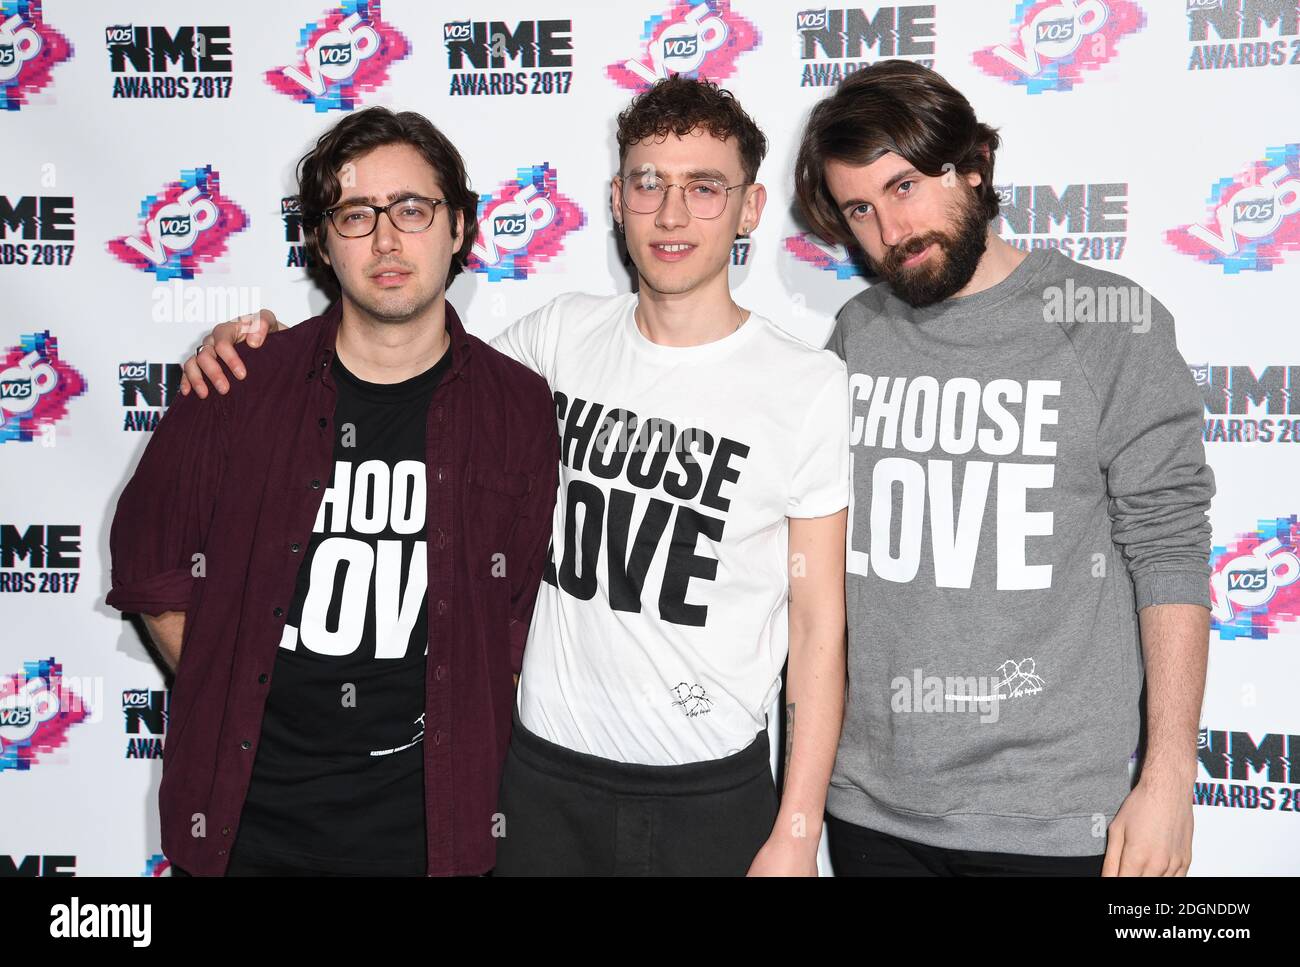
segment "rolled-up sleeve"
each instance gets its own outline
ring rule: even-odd
[[[111,587],[105,603],[123,612],[150,614],[187,610],[197,574],[205,573],[201,555],[215,507],[218,489],[227,458],[228,401],[218,394],[205,401],[192,394],[176,397],[159,423],[132,477],[119,498],[110,531]]]
[[[1107,484],[1113,541],[1120,549],[1133,580],[1136,607],[1175,603],[1210,605],[1208,580],[1211,528],[1208,513],[1215,488],[1214,474],[1205,459],[1203,441],[1204,401],[1176,344],[1174,320],[1164,306],[1152,299],[1149,331],[1137,331],[1108,324],[1093,324],[1094,328],[1113,335],[1098,388],[1100,411],[1097,448]]]

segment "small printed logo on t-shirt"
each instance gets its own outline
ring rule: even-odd
[[[703,686],[696,684],[691,686],[682,681],[671,690],[675,700],[671,703],[675,707],[679,707],[687,717],[694,717],[711,711],[712,701],[707,695]]]

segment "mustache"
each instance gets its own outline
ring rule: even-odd
[[[410,273],[415,273],[415,267],[406,263],[396,262],[381,262],[369,267],[365,270],[367,275],[373,275],[387,271],[402,271]]]
[[[913,237],[906,242],[891,248],[886,254],[882,262],[884,271],[888,274],[895,274],[899,271],[902,262],[918,254],[931,244],[937,244],[942,248],[948,248],[950,239],[944,233],[937,231],[931,231],[922,235]]]

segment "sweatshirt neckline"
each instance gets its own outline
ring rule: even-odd
[[[1037,279],[1053,263],[1054,259],[1063,257],[1058,251],[1050,249],[1032,250],[1003,280],[988,288],[967,296],[948,299],[931,306],[916,308],[900,300],[912,320],[918,323],[963,318],[973,315],[985,313],[996,306],[1019,295]],[[893,298],[899,298],[890,291]]]

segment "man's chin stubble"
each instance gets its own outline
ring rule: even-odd
[[[433,304],[437,297],[436,293],[422,303],[409,303],[386,306],[380,303],[368,300],[354,299],[358,306],[372,319],[378,323],[392,325],[400,325],[411,321],[417,318]]]

